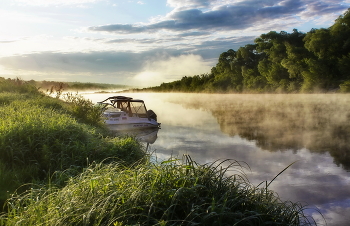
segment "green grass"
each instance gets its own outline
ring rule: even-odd
[[[86,165],[87,158],[91,161],[103,159],[110,156],[123,157],[117,153],[123,150],[121,147],[129,144],[123,144],[116,138],[103,137],[95,127],[80,123],[70,115],[61,113],[53,109],[40,106],[35,104],[31,101],[14,101],[10,104],[0,108],[0,116],[2,119],[0,123],[0,148],[1,152],[0,161],[11,169],[21,169],[35,166],[36,170],[32,169],[26,176],[21,173],[21,177],[37,177],[41,178],[51,172],[66,169],[73,165],[77,165],[82,166]],[[135,142],[127,148],[133,153],[131,149],[139,147]],[[128,141],[132,142],[130,138]],[[35,174],[32,170],[36,171]]]
[[[69,180],[68,184],[63,188],[59,189],[52,187],[45,189],[34,189],[9,200],[10,211],[1,218],[4,225],[119,225],[312,225],[313,222],[303,215],[303,206],[293,203],[280,201],[275,193],[266,189],[253,187],[246,178],[240,164],[234,161],[227,167],[222,164],[198,165],[187,156],[184,161],[171,160],[163,163],[153,163],[149,162],[131,167],[127,167],[119,163],[103,164],[97,164],[88,168],[80,175]],[[233,175],[227,176],[228,170],[235,170]]]
[[[141,144],[131,137],[110,137],[99,116],[100,111],[94,107],[92,103],[77,95],[70,95],[67,101],[49,97],[36,90],[32,90],[30,85],[18,80],[0,80],[0,88],[8,87],[0,90],[0,200],[1,210],[3,202],[17,187],[21,187],[20,191],[30,188],[30,185],[22,186],[28,183],[43,183],[57,171],[67,171],[71,173],[54,182],[63,186],[65,179],[81,173],[83,169],[93,162],[99,162],[107,158],[121,161],[129,165],[144,157],[145,153]]]

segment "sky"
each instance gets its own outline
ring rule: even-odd
[[[293,28],[305,33],[314,28],[327,28],[350,7],[350,0],[0,0],[0,77],[9,78],[20,78],[24,80],[106,83],[127,85],[139,87],[155,86],[165,82],[178,80],[185,76],[191,76],[209,73],[216,64],[221,53],[231,49],[237,50],[239,47],[254,43],[254,39],[270,31],[281,31],[292,32]]]

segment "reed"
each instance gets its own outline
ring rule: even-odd
[[[275,193],[265,188],[258,188],[251,185],[246,178],[242,166],[239,162],[227,160],[231,164],[215,164],[198,165],[187,156],[182,160],[173,159],[160,163],[154,163],[148,162],[129,167],[120,163],[98,164],[89,167],[81,174],[71,179],[64,188],[58,189],[54,187],[33,189],[24,194],[12,197],[8,202],[9,210],[6,215],[1,216],[0,221],[3,225],[119,225],[312,225],[316,223],[303,214],[303,206],[297,203],[282,202]],[[226,176],[229,170],[236,170],[232,176]]]

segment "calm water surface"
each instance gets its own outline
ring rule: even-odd
[[[326,220],[328,225],[350,225],[350,103],[350,95],[259,95],[165,94],[160,93],[154,94],[137,93],[127,94],[117,94],[145,100],[147,108],[155,111],[158,116],[158,121],[162,123],[161,128],[156,134],[151,134],[150,138],[143,134],[144,141],[148,141],[148,149],[154,152],[157,159],[167,159],[171,156],[180,156],[187,154],[198,163],[209,163],[217,160],[232,159],[244,162],[250,166],[245,171],[250,182],[256,185],[263,181],[270,181],[289,164],[295,163],[273,181],[269,188],[278,193],[281,199],[287,201],[300,202],[312,209],[305,211],[316,219],[319,225],[325,225],[324,220],[312,208],[319,208]],[[115,94],[82,94],[95,103]]]

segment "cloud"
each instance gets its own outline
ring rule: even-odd
[[[56,6],[75,5],[81,5],[89,3],[95,3],[100,1],[102,0],[58,0],[60,1],[54,0],[14,0],[15,2],[26,5],[43,6],[47,6],[52,5]]]
[[[339,13],[341,13],[346,10],[349,7],[341,3],[343,2],[339,0],[320,1],[306,0],[305,1],[306,5],[306,9],[305,10],[301,12],[301,16],[305,18],[309,18],[324,16],[335,14],[339,15]]]
[[[151,86],[158,85],[163,82],[168,82],[176,80],[185,76],[192,76],[196,74],[201,74],[209,72],[211,67],[198,55],[188,54],[190,55],[181,55],[176,57],[162,56],[158,57],[166,59],[160,59],[150,60],[146,62],[144,67],[141,72],[137,74],[134,78],[135,81],[143,86]]]
[[[212,1],[204,0],[168,0],[167,3],[170,7],[176,8],[180,8],[184,9],[189,8],[199,8],[206,7],[210,6],[210,2]],[[214,0],[214,1],[211,2],[219,2]]]
[[[145,28],[143,27],[136,26],[129,24],[114,24],[110,25],[98,26],[93,27],[89,27],[88,30],[93,31],[102,31],[109,32],[118,31],[118,33],[132,34],[133,33],[141,33],[145,31]]]
[[[173,36],[155,39],[150,38],[140,39],[113,39],[104,41],[108,44],[126,44],[132,43],[135,45],[144,45],[151,44],[154,46],[159,45],[158,49],[162,48],[162,50],[171,54],[180,52],[183,54],[192,54],[201,56],[205,62],[210,61],[212,66],[216,63],[218,56],[223,52],[225,52],[230,49],[238,49],[239,47],[254,43],[255,36],[247,36],[215,38],[210,37],[206,32],[196,32],[192,33],[186,33]],[[176,50],[174,53],[174,48]]]
[[[322,217],[319,213],[315,213],[312,215],[316,222],[320,225],[324,224],[326,219],[327,224],[330,225],[345,226],[349,225],[350,219],[350,215],[348,214],[350,210],[350,206],[339,206],[335,205],[328,208],[326,209],[328,210],[323,210]]]
[[[0,40],[0,43],[11,43],[16,42],[16,40]]]
[[[22,55],[23,56],[12,56],[0,58],[0,64],[7,68],[14,70],[18,69],[32,71],[38,71],[50,73],[61,72],[69,72],[73,73],[77,72],[82,73],[90,72],[97,73],[107,73],[115,71],[138,71],[146,57],[144,54],[138,54],[130,52],[113,52],[104,51],[100,52],[91,52],[85,53],[81,52],[71,53],[45,52]]]
[[[169,50],[154,49],[156,50],[145,51],[140,53],[107,51],[82,53],[81,52],[69,53],[46,52],[5,57],[0,58],[0,65],[6,72],[13,71],[16,75],[21,74],[21,78],[30,75],[49,75],[57,80],[74,81],[106,82],[113,83],[142,86],[149,85],[158,85],[162,82],[177,80],[185,76],[190,76],[209,72],[211,67],[201,56],[192,54],[182,55],[180,50]]]
[[[193,37],[204,36],[208,36],[212,34],[209,32],[204,31],[198,32],[199,31],[194,31],[192,32],[185,32],[178,35],[178,37]]]
[[[102,31],[123,34],[148,33],[152,33],[164,30],[176,32],[186,32],[194,30],[198,32],[205,31],[222,31],[243,30],[273,20],[282,19],[287,20],[295,20],[295,14],[305,15],[304,16],[317,14],[320,16],[344,11],[348,8],[338,0],[320,2],[315,0],[278,0],[262,1],[258,0],[238,1],[223,1],[227,5],[219,4],[222,1],[185,0],[181,1],[169,0],[168,5],[176,8],[160,21],[143,25],[131,24],[114,24],[90,27],[87,29],[91,31]],[[202,9],[199,7],[207,7],[207,9]],[[281,21],[275,21],[276,25]]]

